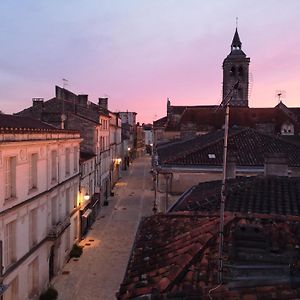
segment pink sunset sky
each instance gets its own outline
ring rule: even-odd
[[[193,105],[218,104],[221,100],[222,76],[222,61],[229,54],[237,15],[239,35],[243,44],[242,49],[250,57],[251,91],[249,103],[250,107],[264,107],[275,106],[278,102],[275,96],[277,90],[285,90],[286,96],[282,101],[288,106],[300,106],[300,37],[300,1],[296,0],[283,1],[275,0],[239,0],[215,1],[183,0],[75,0],[29,1],[2,0],[0,4],[0,110],[6,113],[13,113],[30,106],[32,97],[42,97],[46,100],[54,97],[54,85],[62,85],[62,77],[69,80],[68,89],[77,94],[88,94],[90,101],[97,102],[98,97],[108,96],[110,111],[135,111],[139,122],[150,122],[165,115],[167,96],[173,105]]]

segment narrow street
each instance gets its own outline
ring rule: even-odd
[[[58,300],[113,300],[123,278],[134,239],[137,228],[141,217],[152,214],[152,207],[154,194],[151,189],[152,185],[152,178],[150,172],[150,157],[146,156],[135,160],[128,171],[123,176],[116,185],[114,189],[115,195],[109,199],[109,206],[103,207],[96,221],[87,236],[80,244],[84,246],[83,253],[78,260],[72,259],[65,266],[61,274],[54,278],[53,283],[59,294]]]

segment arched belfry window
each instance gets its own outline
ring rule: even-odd
[[[238,76],[241,78],[243,78],[244,74],[244,71],[242,66],[239,66],[238,72]]]
[[[235,66],[232,66],[230,70],[230,76],[235,77],[236,74],[236,70]]]

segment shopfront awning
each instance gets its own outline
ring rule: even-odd
[[[87,209],[83,215],[82,216],[82,217],[87,218],[88,218],[88,217],[92,212],[92,210],[91,209]]]

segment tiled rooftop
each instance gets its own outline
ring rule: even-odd
[[[119,300],[128,299],[151,299],[168,299],[209,299],[208,292],[217,286],[218,242],[219,220],[218,216],[205,216],[191,212],[181,212],[164,215],[156,215],[143,219],[139,227],[127,269],[117,297]],[[295,265],[291,274],[290,266],[299,263],[299,252],[296,248],[299,244],[300,218],[289,223],[277,221],[257,216],[249,219],[244,216],[237,216],[227,213],[225,217],[225,233],[223,259],[224,263],[223,282],[222,286],[211,292],[212,299],[295,299],[300,296],[300,290],[297,284],[299,277],[299,265]],[[150,297],[141,298],[146,295]]]
[[[266,154],[271,153],[284,153],[288,159],[288,166],[300,166],[300,149],[298,145],[286,141],[274,136],[261,133],[251,128],[242,128],[240,129],[233,129],[229,131],[228,146],[228,151],[236,157],[236,166],[263,166],[265,161]],[[222,166],[223,158],[223,140],[224,130],[218,130],[204,135],[198,136],[188,140],[183,140],[171,143],[158,148],[159,161],[161,165],[194,166]],[[212,156],[208,154],[213,154]]]
[[[173,288],[175,283],[179,283],[184,276],[186,276],[195,258],[204,256],[204,251],[217,234],[218,228],[218,217],[193,218],[189,215],[156,215],[143,220],[138,230],[134,247],[130,261],[126,272],[125,279],[121,286],[119,299],[130,299],[140,295],[149,294],[157,291],[161,293]],[[227,222],[231,219],[226,219]]]
[[[80,102],[81,95],[76,95],[68,90],[64,90],[58,87],[56,87],[61,93],[65,93],[64,101],[60,98],[64,96],[60,94],[53,98],[46,101],[42,101],[37,105],[33,105],[17,113],[17,115],[26,116],[45,121],[55,125],[57,128],[60,124],[61,120],[61,115],[64,110],[65,115],[71,114],[75,114],[80,117],[95,123],[99,123],[99,115],[103,115],[109,117],[109,110],[87,100],[87,95],[86,97],[86,101]]]
[[[233,179],[229,179],[227,186],[225,207],[226,211],[246,213],[257,213],[273,215],[289,215],[300,216],[300,178],[296,177],[292,178],[284,177],[257,177],[240,177]],[[210,181],[212,182],[201,183],[193,187],[179,199],[171,209],[171,211],[194,211],[215,213],[219,211],[220,201],[221,181]]]
[[[297,115],[297,109],[291,110],[292,114],[288,114],[279,107],[269,108],[259,108],[237,107],[231,107],[230,112],[230,117],[229,122],[230,126],[245,126],[253,128],[257,128],[258,124],[274,124],[274,130],[279,133],[281,124],[287,121],[291,122],[296,128],[296,130],[299,130],[299,124],[296,120],[293,115]],[[183,109],[181,106],[176,109],[172,106],[174,113],[180,115],[180,119],[176,122],[167,122],[166,130],[169,131],[179,130],[192,123],[196,129],[200,131],[204,128],[210,128],[214,130],[222,128],[224,124],[225,113],[224,109],[216,109],[216,106],[197,106],[199,107],[188,106]],[[287,107],[285,111],[290,112]]]
[[[165,126],[167,121],[167,117],[162,117],[164,118],[161,118],[157,120],[156,119],[153,123],[154,127],[161,127]]]
[[[0,132],[3,133],[9,133],[13,132],[14,133],[37,132],[61,132],[66,133],[70,132],[74,133],[75,131],[62,130],[52,126],[44,122],[28,117],[4,114],[0,114]]]

